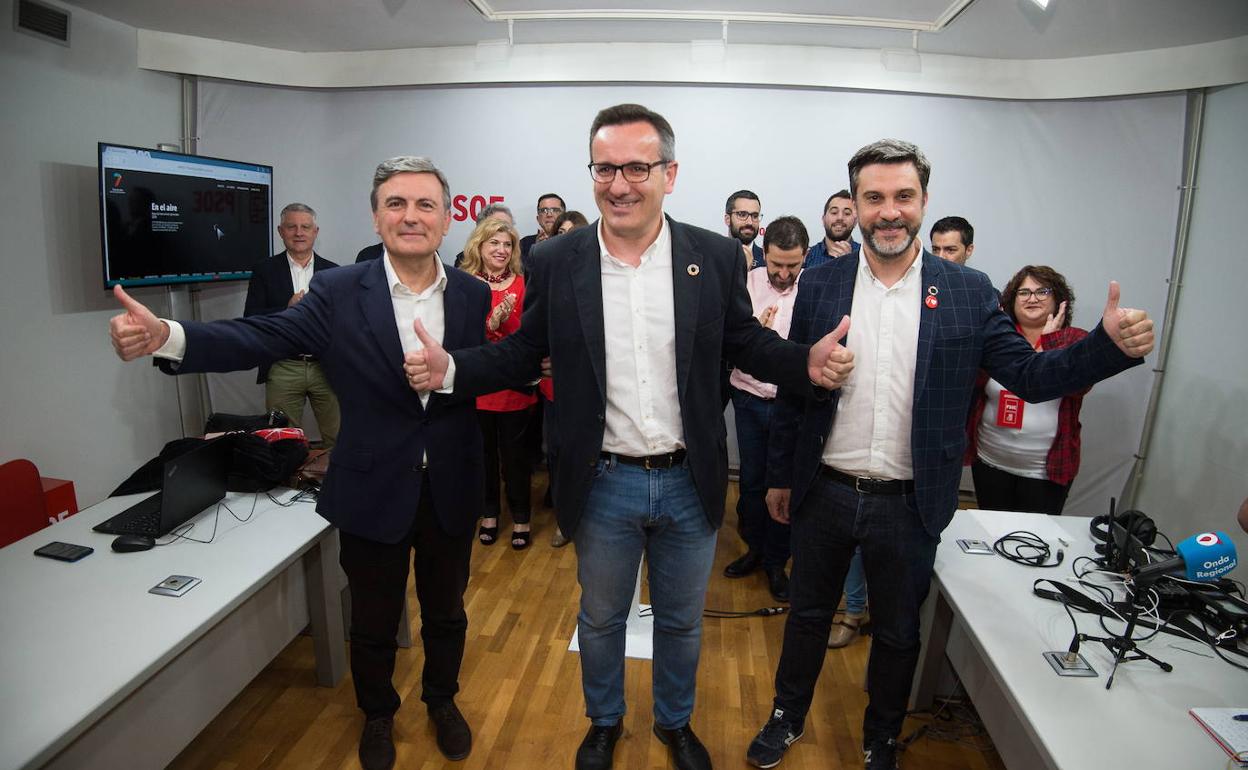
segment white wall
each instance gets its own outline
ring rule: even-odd
[[[931,96],[777,88],[702,86],[573,86],[388,89],[325,92],[207,81],[200,87],[200,151],[207,154],[275,164],[275,206],[298,199],[319,211],[318,251],[332,259],[351,261],[359,248],[375,241],[367,201],[373,168],[381,159],[398,154],[429,154],[449,176],[453,194],[501,194],[516,212],[523,232],[532,232],[536,197],[553,189],[571,206],[597,218],[587,173],[589,125],[598,108],[624,101],[638,101],[664,114],[675,126],[680,171],[666,210],[678,219],[721,231],[724,197],[743,186],[760,194],[765,218],[793,213],[804,219],[813,237],[821,237],[820,212],[826,196],[847,184],[845,162],[859,146],[888,135],[919,143],[933,164],[927,222],[957,212],[975,224],[977,249],[972,265],[986,271],[999,287],[1024,263],[1050,264],[1069,277],[1078,297],[1075,323],[1091,328],[1098,320],[1110,278],[1122,282],[1125,302],[1162,314],[1177,202],[1183,130],[1183,97],[1175,94],[1085,101],[1007,101]],[[1096,387],[1084,402],[1085,461],[1067,509],[1073,513],[1101,513],[1122,487],[1138,438],[1152,376],[1144,365]],[[247,374],[213,379],[214,404],[260,404],[260,389]],[[216,313],[227,316],[242,312],[243,286],[214,297]],[[455,223],[443,251],[448,261],[469,235],[468,223]]]
[[[1205,127],[1192,216],[1188,259],[1175,320],[1173,349],[1169,359],[1154,438],[1145,465],[1137,507],[1154,518],[1166,533],[1179,537],[1209,529],[1222,529],[1235,539],[1242,563],[1248,556],[1248,538],[1234,522],[1237,509],[1248,493],[1248,345],[1243,334],[1248,327],[1248,265],[1240,219],[1244,213],[1244,182],[1248,177],[1248,155],[1244,144],[1248,122],[1248,84],[1212,90],[1206,102]],[[1243,566],[1236,573],[1243,580]]]
[[[68,48],[12,31],[12,0],[0,0],[0,168],[4,169],[4,202],[0,209],[0,262],[3,266],[0,301],[0,462],[22,456],[34,461],[43,475],[73,479],[80,505],[95,503],[165,442],[180,435],[174,383],[145,364],[122,366],[107,341],[107,320],[114,310],[102,284],[95,146],[99,139],[148,146],[179,139],[180,131],[180,87],[176,77],[137,69],[135,29],[74,8],[72,46]],[[162,293],[150,289],[138,294],[158,307],[168,307]]]

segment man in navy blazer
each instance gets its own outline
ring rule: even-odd
[[[451,377],[455,392],[487,393],[536,375],[542,357],[549,355],[560,406],[554,422],[560,448],[554,477],[559,527],[575,543],[582,594],[578,625],[584,698],[591,726],[576,754],[577,770],[609,769],[624,717],[625,630],[642,553],[646,553],[654,620],[654,733],[669,749],[678,770],[710,770],[710,757],[691,728],[703,606],[727,484],[727,459],[720,382],[725,356],[746,371],[797,390],[837,386],[851,362],[831,335],[811,346],[793,344],[761,326],[751,313],[740,242],[666,218],[661,209],[678,173],[672,127],[663,117],[637,104],[602,109],[590,129],[590,174],[602,217],[596,227],[579,229],[535,245],[521,329],[499,343],[453,353],[454,366],[432,339],[407,367],[419,386],[439,388]]]
[[[315,211],[308,205],[296,202],[288,204],[281,211],[278,233],[286,248],[274,256],[261,260],[253,269],[244,307],[244,316],[278,313],[299,302],[305,296],[314,273],[339,266],[314,252],[315,241],[319,232]],[[305,400],[310,401],[325,448],[332,448],[339,430],[340,414],[338,402],[315,356],[304,351],[270,365],[261,365],[258,370],[257,383],[265,384],[265,410],[279,409],[285,413],[294,427],[301,427]]]
[[[869,700],[862,727],[867,768],[895,768],[897,743],[919,650],[919,609],[928,591],[937,544],[956,507],[967,414],[977,373],[982,368],[1026,401],[1046,401],[1079,390],[1140,362],[1153,346],[1153,323],[1143,311],[1118,308],[1118,284],[1112,283],[1102,322],[1085,340],[1059,351],[1036,352],[999,307],[997,292],[983,273],[940,259],[922,249],[916,238],[926,204],[930,165],[916,146],[895,140],[882,140],[860,150],[849,163],[851,189],[864,239],[859,255],[848,255],[803,272],[789,339],[808,343],[852,315],[846,347],[854,353],[855,368],[840,390],[821,400],[780,389],[770,446],[768,506],[774,518],[792,523],[791,611],[787,619],[772,715],[748,749],[747,760],[757,767],[775,767],[789,745],[801,737],[833,618],[854,548],[860,545],[869,588],[874,633],[867,677]]]
[[[317,504],[317,511],[341,530],[341,560],[351,590],[351,665],[358,704],[366,717],[359,758],[366,769],[391,767],[396,757],[390,730],[401,699],[392,684],[398,624],[405,599],[408,570],[414,569],[425,657],[421,693],[435,726],[439,748],[451,759],[461,759],[471,751],[471,731],[454,703],[467,621],[463,605],[475,522],[484,512],[483,447],[473,399],[455,393],[415,393],[404,376],[404,357],[420,347],[414,321],[421,320],[423,333],[449,350],[483,345],[491,295],[485,284],[441,263],[436,251],[451,224],[449,188],[442,173],[425,158],[403,156],[383,162],[376,170],[371,198],[374,223],[386,249],[383,258],[316,274],[304,299],[281,313],[206,323],[162,321],[122,291],[115,292],[126,311],[110,320],[113,347],[124,361],[154,353],[168,373],[243,370],[306,351],[317,356],[342,402],[342,427]]]

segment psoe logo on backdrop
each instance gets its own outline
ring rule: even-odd
[[[119,172],[114,171],[111,176],[112,182],[110,192],[125,192],[124,188],[122,188],[123,175]]]
[[[504,195],[491,195],[487,197],[482,195],[475,195],[469,196],[461,194],[452,197],[452,220],[459,222],[474,220],[487,205],[504,202]]]

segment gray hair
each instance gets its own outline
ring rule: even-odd
[[[901,140],[891,139],[884,139],[872,143],[858,150],[848,163],[851,195],[856,199],[858,179],[861,169],[869,164],[889,164],[912,163],[915,167],[919,177],[922,192],[926,193],[931,170],[930,163],[916,145]]]
[[[377,211],[377,190],[381,185],[394,176],[403,173],[431,173],[439,180],[442,188],[444,208],[449,211],[451,204],[451,195],[448,181],[443,173],[428,158],[420,156],[398,156],[384,161],[378,165],[374,173],[372,189],[370,195],[370,206],[373,211]]]
[[[309,205],[299,202],[293,202],[283,207],[280,213],[279,220],[285,218],[288,213],[305,213],[310,215],[315,221],[316,213]]]
[[[660,142],[660,160],[669,163],[675,161],[675,135],[670,123],[661,115],[637,104],[622,104],[602,109],[596,116],[591,126],[590,135],[590,149],[592,161],[592,143],[595,135],[603,127],[643,122],[651,125],[659,136]]]
[[[479,224],[489,218],[498,214],[504,214],[514,223],[515,218],[510,208],[502,203],[494,203],[488,205],[481,210],[474,221]]]

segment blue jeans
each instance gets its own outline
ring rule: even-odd
[[[847,614],[860,615],[865,611],[867,603],[867,587],[861,548],[856,546],[845,581],[844,591],[846,599]]]
[[[776,521],[770,517],[765,505],[767,457],[773,403],[735,388],[731,391],[740,459],[739,482],[739,497],[737,506],[738,532],[750,551],[762,553],[764,567],[784,567],[790,556],[790,526]]]
[[[586,713],[595,725],[612,725],[624,716],[625,631],[642,553],[646,554],[654,623],[653,694],[655,723],[664,730],[687,725],[693,709],[705,592],[715,552],[716,534],[703,511],[688,467],[648,471],[640,467],[621,464],[612,459],[599,459],[591,489],[574,541],[578,559],[578,578],[582,591],[578,628]]]
[[[919,609],[929,591],[938,538],[926,533],[916,509],[913,495],[877,495],[857,493],[853,488],[820,475],[792,517],[793,560],[790,604],[780,662],[777,670],[775,706],[803,720],[808,712],[826,651],[826,642],[855,548],[860,547],[867,580],[872,616],[873,637],[868,666],[868,701],[863,724],[864,744],[898,737],[904,720],[909,694],[920,651]]]

